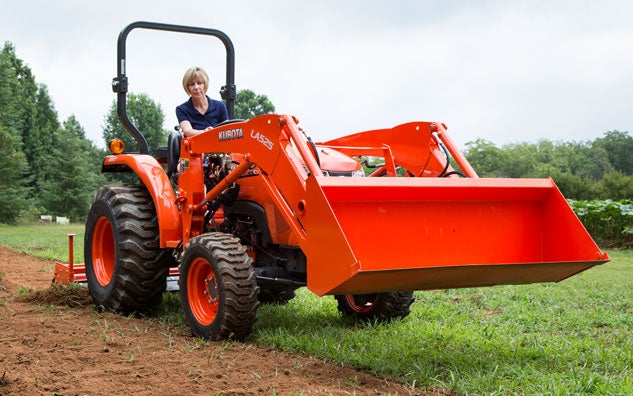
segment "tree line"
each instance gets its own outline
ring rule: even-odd
[[[0,170],[0,223],[13,223],[21,218],[36,217],[40,214],[51,214],[68,217],[73,220],[80,220],[85,216],[92,194],[105,179],[96,169],[100,169],[101,151],[85,137],[85,131],[73,115],[61,124],[46,85],[37,83],[32,72],[25,62],[17,57],[13,45],[7,41],[0,52]]]
[[[465,156],[481,177],[537,178],[552,177],[565,197],[569,199],[582,200],[610,199],[617,200],[633,199],[633,139],[628,132],[614,130],[606,132],[603,136],[590,141],[578,142],[554,142],[547,140],[541,140],[536,143],[517,143],[499,147],[488,141],[481,139],[466,143]]]
[[[85,130],[73,115],[61,123],[45,84],[38,83],[28,65],[16,55],[15,46],[6,41],[0,52],[0,170],[0,223],[30,222],[43,214],[68,217],[73,222],[84,221],[92,196],[100,185],[116,181],[120,174],[101,174],[101,162],[107,153],[86,138]],[[536,143],[521,143],[498,147],[488,141],[480,139],[466,143],[465,155],[481,177],[553,177],[567,198],[580,199],[630,199],[633,195],[633,139],[627,132],[609,131],[603,137],[587,142],[552,142],[544,139]],[[169,130],[163,129],[164,115],[162,108],[145,94],[130,93],[127,100],[128,116],[143,133],[151,149],[165,145]],[[250,90],[240,90],[236,97],[235,117],[247,119],[260,114],[273,113],[275,108],[265,95],[258,95]],[[128,151],[136,151],[136,143],[118,121],[115,100],[105,115],[102,136],[105,143],[116,137],[124,140]]]

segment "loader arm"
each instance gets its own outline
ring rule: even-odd
[[[292,228],[295,239],[306,239],[306,233],[300,221],[301,215],[305,210],[306,180],[309,173],[321,173],[314,157],[309,150],[307,138],[300,131],[294,119],[290,116],[266,115],[243,122],[235,122],[189,138],[183,138],[181,145],[180,167],[181,173],[179,177],[178,202],[183,218],[183,245],[190,238],[203,232],[203,225],[200,221],[203,217],[206,209],[203,204],[217,198],[230,184],[224,183],[222,187],[205,193],[202,170],[203,153],[242,153],[242,163],[229,176],[236,171],[240,174],[236,178],[239,184],[239,177],[254,177],[260,179],[259,187],[265,189],[288,225]],[[293,159],[293,149],[297,150],[302,157],[306,168]],[[189,230],[187,224],[192,224]],[[249,166],[243,167],[246,162]]]
[[[205,194],[201,163],[203,153],[243,153],[244,159],[234,180],[248,189],[247,178],[260,178],[259,188],[270,195],[272,204],[266,211],[278,211],[290,228],[292,237],[307,257],[307,287],[318,295],[464,287],[558,281],[607,261],[609,257],[598,248],[551,179],[480,179],[452,142],[442,124],[423,122],[408,123],[394,128],[367,132],[325,142],[329,146],[351,155],[390,155],[393,167],[402,166],[414,176],[436,176],[432,177],[326,177],[320,170],[309,142],[292,116],[266,115],[220,127],[206,133],[182,140],[178,202],[183,218],[183,241],[202,232],[203,203],[216,198],[223,188]],[[467,178],[445,177],[448,159],[440,148],[440,143],[445,145]],[[294,149],[299,152],[301,160],[290,154]]]
[[[453,158],[465,177],[478,178],[477,174],[453,141],[448,133],[444,124],[431,122],[416,122],[399,125],[393,128],[375,130],[357,133],[320,143],[350,156],[372,156],[384,158],[386,171],[393,172],[389,164],[405,168],[410,176],[419,177],[458,177],[449,162],[449,156]]]

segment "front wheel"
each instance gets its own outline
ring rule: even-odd
[[[256,282],[256,275],[252,264],[252,260],[239,240],[230,234],[215,232],[192,238],[186,246],[181,264],[179,282],[181,302],[185,317],[194,335],[202,338],[214,340],[234,338],[243,339],[249,335],[256,320],[256,313],[258,306],[258,295],[259,289]]]
[[[369,320],[388,321],[393,319],[406,317],[410,312],[410,307],[414,300],[412,291],[402,291],[400,292],[391,292],[364,294],[354,294],[336,295],[335,297],[338,303],[338,309],[343,315],[352,317],[358,320]]]

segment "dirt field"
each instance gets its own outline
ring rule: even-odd
[[[375,395],[379,394],[404,395],[418,394],[395,379],[376,376],[306,356],[287,354],[274,349],[262,348],[246,343],[225,342],[205,343],[198,341],[183,329],[171,329],[149,320],[97,312],[87,292],[66,294],[50,289],[52,263],[16,253],[0,246],[0,395],[68,395],[167,394],[190,395],[196,394],[217,395]],[[23,286],[36,290],[19,296],[15,293]]]

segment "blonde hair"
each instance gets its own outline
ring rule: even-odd
[[[193,81],[200,80],[204,80],[205,90],[205,95],[207,91],[209,84],[209,78],[206,72],[202,68],[198,67],[193,67],[188,69],[185,74],[182,81],[183,87],[186,93],[190,95],[188,87]]]

